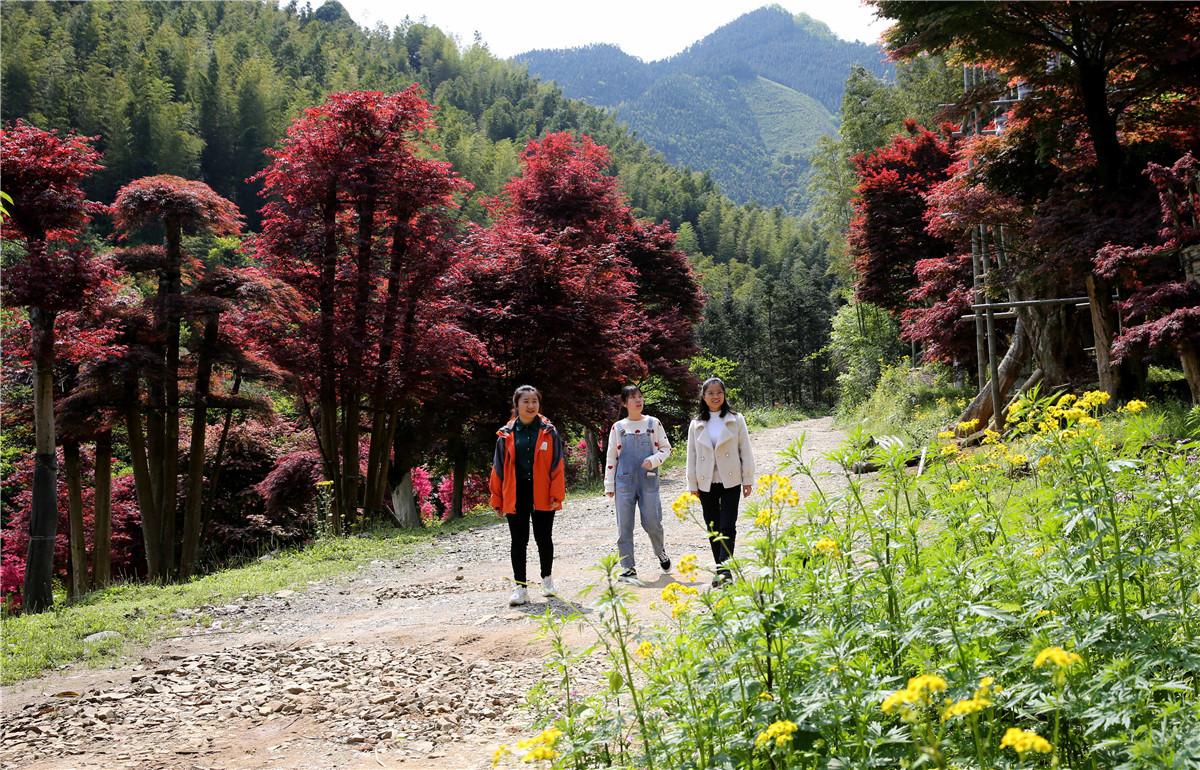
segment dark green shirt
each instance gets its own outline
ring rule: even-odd
[[[527,426],[517,419],[514,426],[515,460],[518,480],[532,481],[533,471],[535,446],[540,432],[541,423],[540,418],[536,418]]]

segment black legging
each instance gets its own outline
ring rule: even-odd
[[[532,480],[522,483],[519,479],[517,487],[517,499],[516,512],[506,516],[510,530],[511,542],[511,561],[515,581],[519,584],[527,583],[526,558],[531,523],[540,561],[540,576],[544,578],[551,575],[553,559],[552,531],[555,511],[533,511],[532,500]]]
[[[698,494],[701,504],[703,517],[709,532],[716,532],[723,536],[723,540],[711,539],[711,546],[715,564],[720,565],[734,553],[738,508],[741,496],[741,487],[736,486],[727,488],[719,483],[711,483],[709,491],[698,490]]]

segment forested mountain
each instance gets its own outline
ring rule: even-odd
[[[256,2],[170,3],[108,3],[4,2],[0,34],[4,121],[22,118],[45,128],[73,129],[95,137],[105,165],[87,184],[89,197],[108,204],[121,185],[146,174],[171,173],[204,181],[240,206],[251,230],[258,230],[259,188],[247,180],[266,165],[264,150],[276,145],[290,121],[333,91],[356,89],[398,90],[418,82],[436,108],[438,152],[475,185],[463,212],[479,221],[487,217],[484,205],[518,169],[518,155],[528,140],[560,129],[588,133],[611,149],[613,168],[638,215],[669,222],[681,231],[680,243],[700,264],[717,266],[701,275],[712,296],[700,335],[711,342],[707,353],[740,361],[742,384],[751,398],[788,401],[824,397],[827,375],[804,358],[824,347],[829,309],[823,288],[811,295],[794,278],[803,275],[824,281],[824,243],[808,228],[781,212],[734,204],[708,175],[675,168],[601,109],[567,98],[557,86],[542,82],[477,45],[461,50],[438,28],[410,22],[394,29],[358,27],[335,1],[314,10]],[[789,287],[797,293],[786,300],[814,319],[812,331],[797,339],[794,362],[770,351],[787,335],[780,315],[766,312],[770,299]],[[765,368],[767,360],[790,373],[776,377]],[[711,325],[737,335],[705,331]]]
[[[841,41],[824,24],[802,14],[793,15],[776,5],[745,14],[672,58],[646,63],[610,45],[595,45],[569,50],[535,50],[517,57],[534,75],[557,82],[566,95],[610,108],[640,136],[672,162],[711,172],[725,193],[738,201],[784,206],[794,213],[803,208],[810,153],[819,137],[834,133],[844,85],[852,65],[859,64],[878,76],[891,73],[878,46]]]

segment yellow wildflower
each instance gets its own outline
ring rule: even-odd
[[[530,750],[522,757],[522,761],[529,763],[540,761],[551,761],[557,758],[559,754],[556,750],[549,746],[536,746]]]
[[[755,749],[760,750],[766,747],[773,741],[777,748],[782,748],[791,742],[793,735],[798,729],[796,724],[788,720],[782,720],[772,724],[757,736],[755,743]]]
[[[1060,669],[1066,669],[1083,662],[1082,657],[1076,653],[1067,651],[1058,646],[1052,646],[1043,649],[1036,657],[1033,666],[1036,669],[1050,663]]]
[[[957,454],[959,450],[956,444],[948,444],[943,446],[941,450],[941,455],[945,456],[949,456]]]
[[[937,438],[944,440],[953,439],[956,435],[954,431],[950,430],[941,431],[937,434]]]
[[[1075,402],[1077,398],[1074,394],[1066,393],[1058,399],[1057,405],[1061,407],[1066,407]]]
[[[1026,455],[1018,453],[1011,453],[1006,455],[1006,460],[1012,465],[1016,466],[1023,465],[1028,462],[1028,458]]]
[[[971,483],[969,479],[963,479],[959,481],[952,483],[949,488],[952,493],[961,493],[970,487]]]
[[[680,521],[686,520],[693,505],[699,504],[699,499],[697,495],[689,491],[683,493],[676,498],[672,504],[673,511]]]
[[[979,419],[973,419],[967,421],[959,422],[957,426],[958,431],[966,433],[979,425]]]
[[[903,716],[907,716],[911,706],[928,706],[932,701],[932,696],[937,693],[944,692],[947,688],[947,682],[941,677],[936,675],[924,674],[909,679],[907,686],[903,689],[897,691],[885,698],[881,705],[881,709],[887,714],[898,710]]]
[[[644,658],[652,657],[655,653],[656,649],[652,643],[648,641],[642,641],[636,649],[636,653],[639,657]]]
[[[695,587],[688,586],[678,583],[670,583],[661,592],[662,599],[670,604],[688,601],[690,597],[697,596],[699,592]]]
[[[774,696],[770,691],[764,690],[758,694],[758,699],[762,701],[774,701]]]
[[[832,539],[826,537],[822,537],[815,542],[813,546],[813,550],[814,554],[821,554],[835,557],[840,555],[840,550],[837,542]]]
[[[333,480],[323,480],[318,482],[314,485],[321,488],[329,487],[333,485]]]
[[[1078,404],[1085,409],[1091,409],[1105,404],[1110,400],[1110,396],[1107,392],[1101,391],[1089,391],[1083,395]]]
[[[1000,749],[1012,748],[1019,754],[1023,754],[1029,751],[1034,751],[1040,753],[1049,753],[1054,749],[1049,742],[1035,733],[1017,728],[1008,728],[1000,743]]]
[[[1135,399],[1130,401],[1122,407],[1121,411],[1131,414],[1136,414],[1148,408],[1148,404],[1144,401]]]
[[[765,528],[770,527],[777,517],[775,515],[772,509],[768,507],[759,510],[754,521],[754,525],[761,528]]]
[[[993,429],[989,428],[984,430],[984,437],[981,443],[985,445],[998,445],[1001,440],[1001,435]]]
[[[690,581],[694,580],[698,571],[697,558],[696,554],[686,554],[680,558],[677,567],[678,571],[686,580]]]
[[[502,760],[511,753],[508,744],[500,744],[493,752],[491,765],[496,769]]]
[[[980,683],[972,698],[960,700],[949,705],[942,713],[942,721],[976,713],[992,705],[989,695],[993,692],[998,692],[1002,689],[994,684],[994,677],[986,676],[981,678]]]

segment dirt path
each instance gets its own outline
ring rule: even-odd
[[[493,746],[529,735],[528,717],[522,706],[526,690],[542,676],[546,645],[536,638],[537,614],[588,608],[542,597],[534,587],[528,607],[507,608],[508,530],[499,523],[443,537],[394,561],[376,561],[350,576],[206,610],[217,618],[212,627],[150,645],[137,659],[110,669],[73,668],[1,690],[0,767],[45,770],[136,768],[206,770],[230,768],[487,768]],[[555,579],[567,600],[596,577],[590,567],[615,547],[610,503],[605,497],[570,497],[555,523]],[[760,474],[774,469],[776,453],[802,432],[809,433],[806,456],[817,457],[837,445],[843,437],[825,417],[752,434]],[[670,503],[684,488],[682,468],[663,477],[666,540],[672,556],[709,553],[703,532],[670,516]],[[640,614],[671,578],[660,574],[643,533],[637,533],[637,558],[643,578],[655,580],[638,591]],[[530,565],[536,570],[536,551],[530,546]]]

